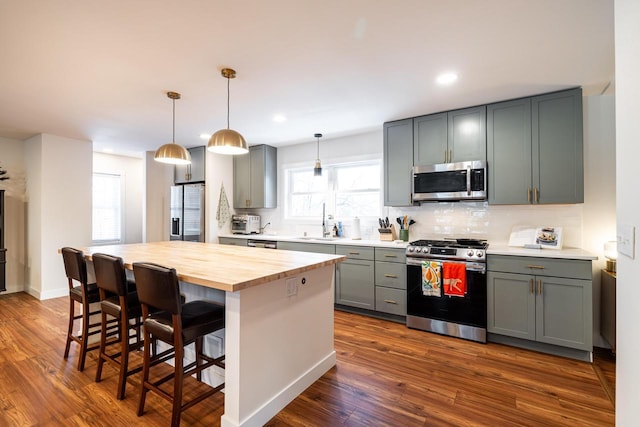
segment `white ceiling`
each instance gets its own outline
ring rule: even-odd
[[[141,153],[171,141],[172,107],[166,91],[180,91],[183,99],[176,101],[176,142],[188,147],[207,143],[198,136],[226,127],[226,82],[219,69],[232,66],[238,73],[231,83],[231,127],[243,134],[250,145],[265,143],[277,145],[314,141],[313,134],[321,131],[326,139],[378,129],[387,121],[582,85],[587,93],[601,93],[614,76],[613,0],[226,0],[0,0],[0,136],[23,140],[39,132],[94,141],[94,150],[110,148],[121,154]],[[457,71],[459,82],[446,88],[435,85],[435,77],[443,71]],[[278,113],[288,116],[285,123],[276,123],[271,119]]]

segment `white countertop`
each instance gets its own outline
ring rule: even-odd
[[[508,246],[507,244],[491,244],[491,242],[487,250],[487,255],[527,256],[531,257],[552,258],[586,260],[596,260],[599,258],[588,251],[578,248],[548,249],[530,249],[519,247]]]
[[[348,238],[331,238],[309,237],[289,236],[277,234],[253,234],[249,235],[235,234],[222,234],[218,237],[243,239],[262,240],[269,240],[295,242],[302,243],[327,244],[336,245],[348,245],[393,248],[402,249],[407,248],[408,242],[400,241],[361,240],[356,240]]]

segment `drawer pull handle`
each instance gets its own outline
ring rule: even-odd
[[[396,301],[392,300],[386,300],[385,298],[384,302],[386,303],[393,304],[397,305],[398,303]]]
[[[389,278],[398,278],[398,276],[394,274],[384,274],[384,277]]]
[[[350,251],[349,254],[352,255],[358,255],[361,253],[354,251]]]
[[[396,258],[397,256],[393,254],[385,254],[384,256],[388,258]]]
[[[544,266],[536,265],[527,265],[527,268],[538,269],[545,269],[545,267]]]

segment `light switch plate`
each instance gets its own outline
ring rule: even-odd
[[[617,253],[625,255],[634,260],[635,234],[635,227],[631,225],[620,224],[617,228]]]
[[[297,294],[297,279],[295,276],[294,278],[290,278],[286,279],[286,295],[287,297],[294,296]]]

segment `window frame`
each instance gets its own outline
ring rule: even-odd
[[[92,245],[96,246],[114,244],[121,244],[125,242],[125,220],[126,216],[125,191],[125,183],[126,179],[124,171],[94,171],[92,175]],[[94,220],[94,211],[96,208],[95,203],[96,201],[93,188],[93,180],[97,176],[103,176],[116,177],[119,179],[120,189],[119,187],[120,195],[119,199],[120,221],[120,237],[117,239],[100,239],[96,240],[94,234],[93,222]]]

